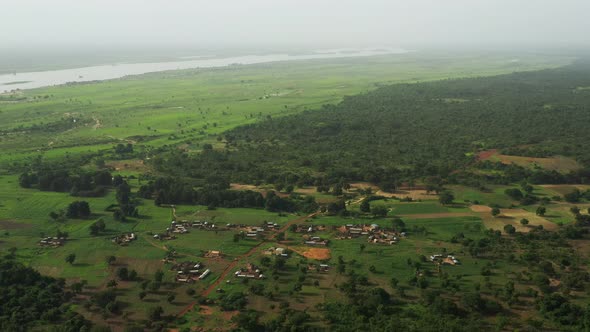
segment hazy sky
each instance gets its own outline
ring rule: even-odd
[[[505,44],[536,43],[587,44],[590,40],[590,0],[347,0],[83,0],[0,0],[0,44],[40,44],[55,43],[82,44],[95,43],[101,45],[132,43],[137,44],[182,43],[193,44],[315,44],[346,45],[363,44],[403,46],[410,43],[471,44],[501,43]]]

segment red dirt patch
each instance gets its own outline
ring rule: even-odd
[[[312,248],[305,250],[302,254],[304,257],[317,260],[327,260],[331,258],[331,254],[330,249],[326,248]]]
[[[493,150],[488,150],[479,152],[477,156],[477,159],[481,161],[487,160],[489,159],[496,154],[497,154],[497,149],[491,149]]]

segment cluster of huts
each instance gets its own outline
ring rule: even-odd
[[[264,279],[265,277],[261,270],[255,265],[250,263],[248,263],[245,268],[240,268],[239,270],[234,273],[235,277],[239,278],[260,279]]]
[[[126,246],[127,245],[131,242],[137,239],[137,236],[133,233],[127,233],[118,236],[112,239],[112,242],[118,244],[122,246]]]
[[[436,254],[430,256],[430,259],[433,263],[438,264],[445,265],[443,264],[450,265],[459,265],[460,261],[454,256],[452,255],[448,255]]]
[[[210,251],[205,252],[203,256],[206,258],[221,258],[223,255],[224,254],[220,251],[216,250],[208,250]]]
[[[292,231],[296,233],[313,233],[317,231],[323,231],[327,228],[323,225],[311,225],[297,224],[295,228]]]
[[[210,269],[204,269],[204,265],[199,262],[183,262],[175,265],[171,269],[177,271],[175,278],[176,282],[180,282],[191,283],[206,278],[210,273]]]
[[[381,228],[378,224],[364,225],[366,224],[360,225],[348,224],[337,228],[339,234],[338,239],[350,239],[357,238],[361,236],[367,236],[367,240],[369,243],[382,244],[387,244],[392,245],[398,242],[402,238],[406,236],[406,232],[398,232],[391,230]]]
[[[288,257],[288,250],[284,248],[279,247],[275,248],[276,247],[270,247],[264,251],[264,254],[269,255],[273,255],[277,256]]]
[[[328,239],[324,239],[320,237],[317,236],[303,235],[304,243],[305,245],[312,246],[326,246],[329,244],[329,240]]]
[[[41,246],[48,247],[52,247],[54,248],[62,246],[65,242],[67,238],[61,237],[45,237],[39,241],[39,245]]]
[[[327,264],[308,264],[307,269],[309,270],[307,271],[324,272],[329,272],[330,268],[331,267]]]

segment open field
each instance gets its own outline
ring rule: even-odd
[[[112,144],[131,141],[148,146],[178,145],[190,150],[200,150],[199,142],[207,141],[215,144],[217,136],[228,129],[272,116],[282,116],[316,108],[321,105],[340,101],[343,96],[363,92],[384,84],[433,80],[446,78],[501,74],[518,70],[531,70],[562,65],[569,62],[569,58],[533,56],[525,56],[516,67],[504,56],[451,56],[437,55],[436,60],[427,54],[411,54],[350,59],[281,62],[247,66],[235,66],[224,68],[177,71],[149,74],[102,82],[40,89],[18,93],[22,98],[18,103],[0,104],[2,117],[0,147],[5,152],[0,158],[0,163],[20,161],[40,154],[48,158],[62,158],[66,153],[75,154],[109,149]]]
[[[495,162],[500,162],[504,164],[515,164],[523,167],[532,168],[541,168],[549,170],[553,170],[563,172],[573,171],[582,168],[582,166],[574,160],[570,158],[559,156],[548,158],[541,158],[529,157],[515,156],[500,154],[497,150],[481,151],[478,156],[478,160],[489,160]]]

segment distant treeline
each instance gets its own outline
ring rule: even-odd
[[[107,170],[93,171],[49,169],[22,173],[19,178],[19,183],[22,188],[36,188],[43,191],[66,192],[70,192],[72,196],[89,197],[96,197],[103,196],[106,192],[106,188],[113,185],[113,175]]]
[[[563,155],[573,157],[585,167],[590,167],[590,133],[587,126],[590,121],[590,90],[577,88],[590,86],[590,65],[586,61],[562,68],[482,78],[450,80],[418,84],[403,84],[384,87],[369,93],[346,98],[340,105],[325,105],[322,109],[285,117],[269,119],[256,124],[241,126],[224,134],[226,150],[214,150],[209,147],[197,155],[162,149],[152,161],[156,169],[198,179],[214,175],[236,182],[256,184],[261,183],[276,183],[301,186],[332,186],[341,182],[368,181],[390,190],[402,182],[423,180],[429,177],[438,177],[448,182],[465,183],[504,183],[526,179],[531,183],[581,183],[590,181],[590,168],[568,174],[488,163],[477,163],[476,152],[490,148],[504,149],[524,155],[541,156]],[[478,168],[492,169],[496,172],[479,172]]]
[[[205,183],[198,187],[196,183],[186,182],[178,178],[173,178],[158,178],[143,185],[139,188],[138,196],[148,199],[154,199],[156,205],[167,204],[197,204],[207,206],[211,208],[221,207],[232,208],[242,207],[249,208],[264,208],[268,210],[277,212],[281,211],[290,212],[300,211],[307,212],[313,212],[317,210],[319,206],[312,197],[307,197],[303,198],[296,195],[291,195],[288,197],[281,197],[277,195],[272,191],[268,192],[265,196],[258,192],[248,190],[244,191],[229,190],[229,183],[221,178],[215,177],[208,178]]]

